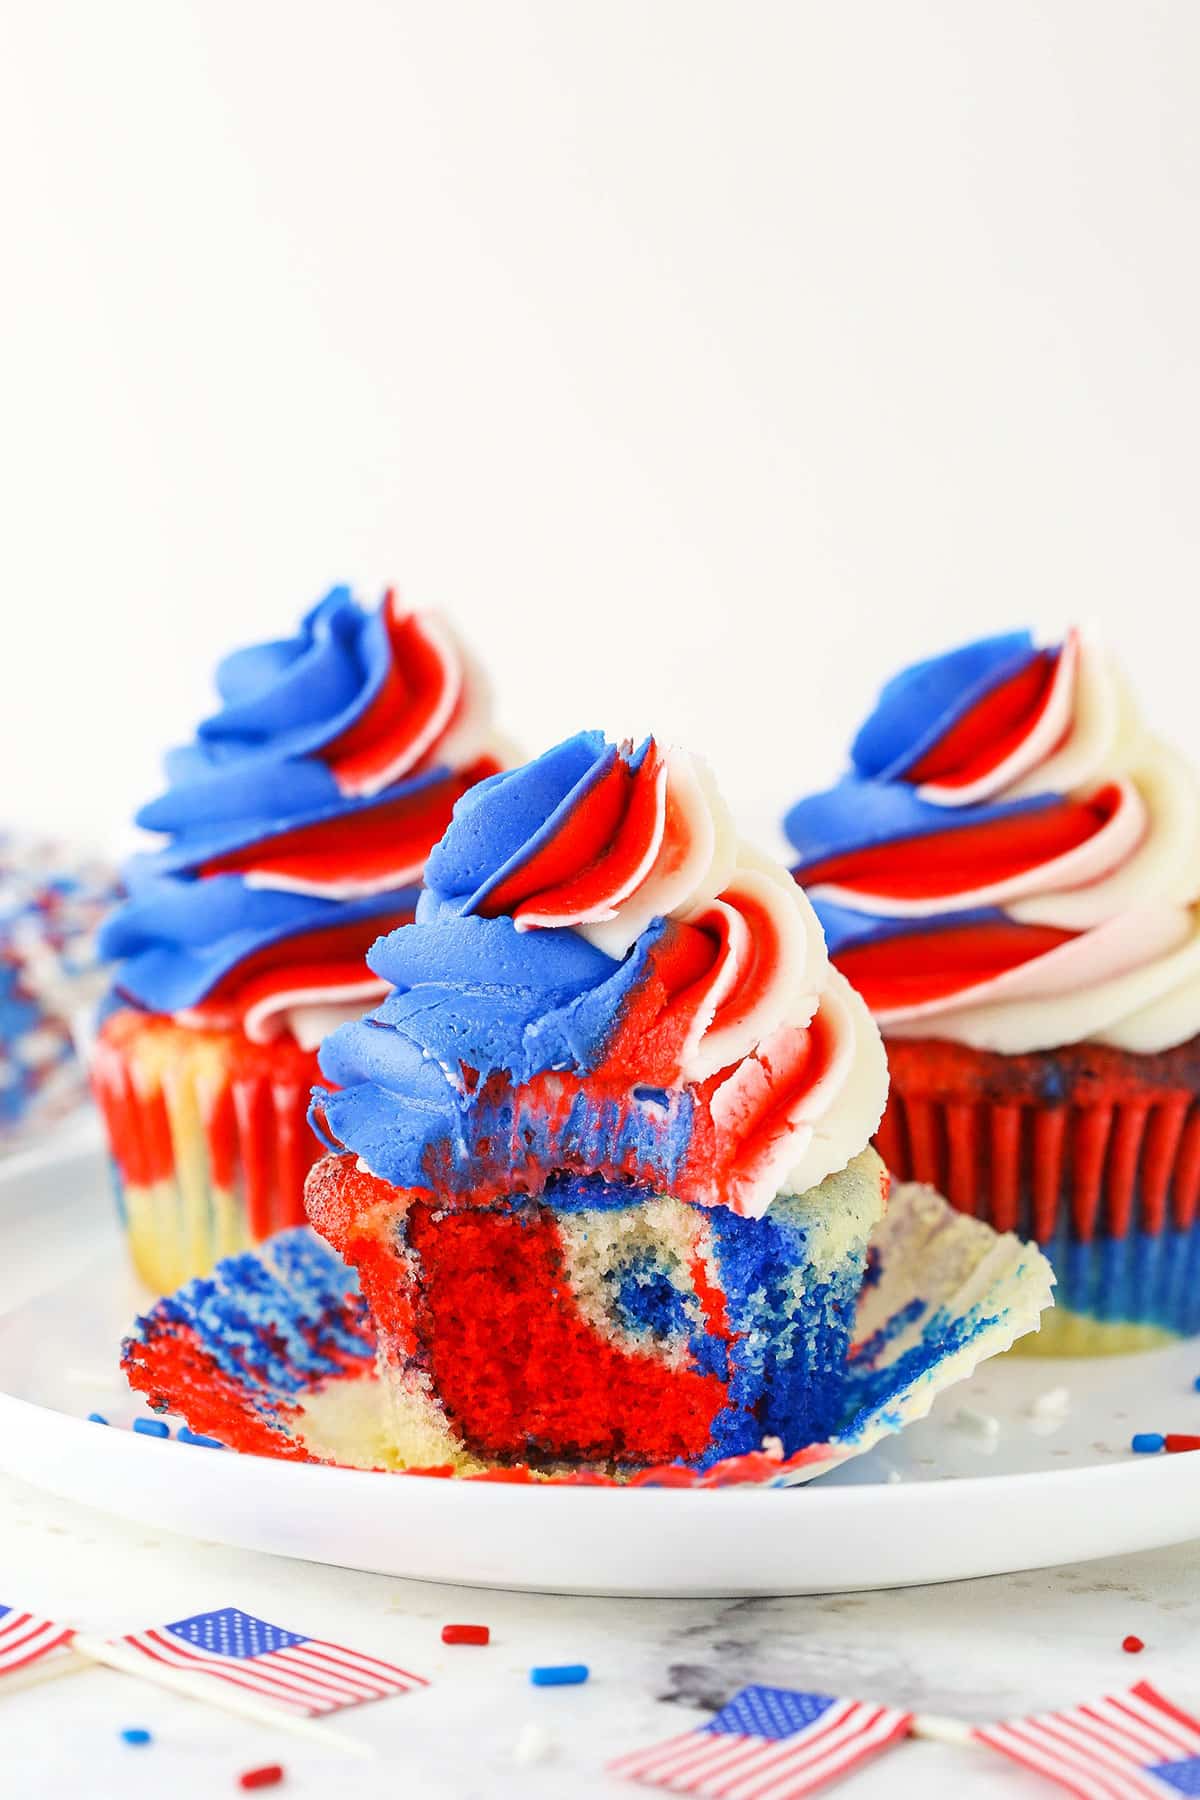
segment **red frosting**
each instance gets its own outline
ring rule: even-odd
[[[1030,736],[1049,704],[1060,654],[1058,649],[1043,650],[1015,676],[997,686],[942,735],[934,746],[904,776],[912,784],[934,783],[945,788],[968,787],[997,768]]]

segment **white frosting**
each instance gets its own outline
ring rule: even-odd
[[[316,1050],[324,1038],[338,1026],[359,1019],[368,1005],[383,998],[389,990],[389,984],[365,972],[361,979],[333,986],[279,988],[247,1006],[242,1022],[246,1035],[253,1043],[268,1043],[289,1032],[302,1049]],[[212,1022],[201,1012],[184,1009],[174,1015],[181,1024],[203,1027]]]
[[[1065,643],[1053,700],[1068,677],[1072,706],[1066,731],[1034,767],[1008,762],[1011,784],[988,789],[987,799],[1009,800],[1055,791],[1082,800],[1115,783],[1120,800],[1109,822],[1084,845],[1009,881],[922,903],[884,905],[881,897],[856,894],[847,903],[894,916],[914,917],[980,905],[999,906],[1020,923],[1054,927],[1083,934],[1038,958],[949,998],[879,1012],[879,1020],[890,1037],[942,1037],[983,1049],[1020,1054],[1089,1040],[1140,1053],[1162,1052],[1200,1033],[1200,783],[1186,760],[1143,726],[1120,671],[1106,652],[1073,632]],[[947,805],[951,791],[921,791]],[[981,797],[954,789],[953,804]],[[1047,732],[1035,734],[1044,753]]]
[[[533,903],[518,924],[530,929],[568,926],[613,956],[623,957],[654,918],[667,917],[704,931],[719,947],[708,970],[680,1000],[690,1009],[690,1027],[681,1051],[680,1082],[701,1083],[728,1071],[709,1099],[714,1122],[732,1144],[743,1139],[756,1146],[752,1166],[737,1173],[726,1203],[747,1214],[762,1214],[776,1193],[801,1194],[847,1165],[868,1143],[882,1116],[889,1082],[879,1030],[859,996],[830,964],[819,921],[810,903],[786,869],[737,838],[729,814],[704,764],[684,751],[668,750],[653,775],[654,814],[647,853],[638,860],[635,880],[620,874],[598,900],[594,883],[577,911]],[[829,1045],[826,1064],[809,1075],[806,1064],[814,1045]]]

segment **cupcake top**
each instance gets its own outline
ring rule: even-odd
[[[239,649],[216,669],[221,708],[198,726],[194,741],[166,756],[167,791],[137,814],[137,824],[170,837],[164,849],[132,858],[125,871],[130,898],[107,924],[100,948],[117,963],[115,997],[189,1023],[242,1029],[257,1042],[288,1032],[310,1047],[337,1021],[385,989],[364,965],[373,938],[412,917],[426,856],[449,820],[454,802],[473,782],[500,767],[483,680],[441,619],[404,609],[391,592],[370,612],[338,587],[307,614],[295,638]]]
[[[487,1199],[492,1192],[555,1190],[568,1205],[571,1177],[638,1182],[699,1204],[760,1217],[777,1193],[804,1193],[864,1149],[881,1116],[888,1083],[880,1038],[861,1000],[829,963],[813,909],[783,869],[740,842],[704,765],[683,751],[615,743],[585,731],[521,768],[486,779],[458,803],[446,834],[431,854],[415,922],[374,946],[369,965],[393,990],[373,1015],[337,1030],[321,1049],[321,1068],[339,1092],[317,1091],[313,1121],[374,1174],[399,1187]]]
[[[1143,724],[1121,673],[1105,649],[1071,629],[1061,643],[1038,647],[1027,631],[986,639],[905,669],[888,684],[852,746],[850,771],[834,788],[799,802],[784,825],[799,857],[793,873],[810,891],[837,964],[862,993],[888,1036],[936,1037],[1013,1055],[1092,1041],[1143,1054],[1167,1050],[1200,1032],[1200,787],[1189,764]]]

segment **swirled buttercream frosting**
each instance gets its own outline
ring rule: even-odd
[[[835,962],[861,991],[888,1037],[941,1037],[986,1050],[1023,1053],[1094,1041],[1134,1052],[1161,1052],[1200,1032],[1200,787],[1190,766],[1141,720],[1120,670],[1103,647],[1072,629],[1060,643],[1039,647],[1027,631],[986,639],[905,669],[888,684],[853,744],[850,771],[834,788],[803,800],[787,815],[784,826],[798,856],[793,875],[811,893]]]
[[[102,933],[102,953],[117,962],[116,999],[199,1026],[240,1027],[256,1042],[287,1032],[313,1046],[335,1021],[383,992],[385,983],[366,968],[365,953],[376,937],[412,917],[426,856],[446,826],[454,803],[474,781],[499,769],[483,679],[441,619],[402,607],[393,594],[369,611],[338,587],[308,613],[295,637],[239,649],[218,666],[219,709],[199,726],[193,742],[167,755],[167,791],[142,809],[136,823],[169,838],[164,848],[134,857],[125,870],[129,897]]]
[[[585,731],[521,768],[486,779],[457,803],[449,828],[430,856],[415,922],[376,944],[368,963],[392,992],[369,1017],[338,1029],[321,1048],[321,1068],[337,1092],[315,1094],[314,1121],[336,1148],[354,1151],[366,1171],[396,1186],[444,1195],[543,1191],[580,1174],[630,1180],[695,1204],[760,1217],[778,1193],[801,1194],[842,1168],[865,1147],[882,1113],[888,1082],[879,1034],[859,996],[829,962],[814,910],[785,871],[740,842],[704,765],[688,754],[647,740],[636,748]]]

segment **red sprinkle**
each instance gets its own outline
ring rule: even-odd
[[[1129,1634],[1122,1641],[1122,1649],[1128,1653],[1139,1653],[1145,1648],[1144,1641],[1139,1637],[1133,1634]]]
[[[447,1624],[442,1627],[441,1637],[444,1644],[460,1644],[485,1645],[489,1643],[490,1637],[489,1627],[485,1625],[459,1624]]]
[[[1184,1434],[1168,1433],[1165,1437],[1165,1450],[1170,1453],[1195,1451],[1200,1450],[1200,1436]]]
[[[257,1789],[276,1785],[283,1781],[284,1771],[281,1765],[273,1764],[246,1771],[239,1776],[238,1785],[243,1789]]]

